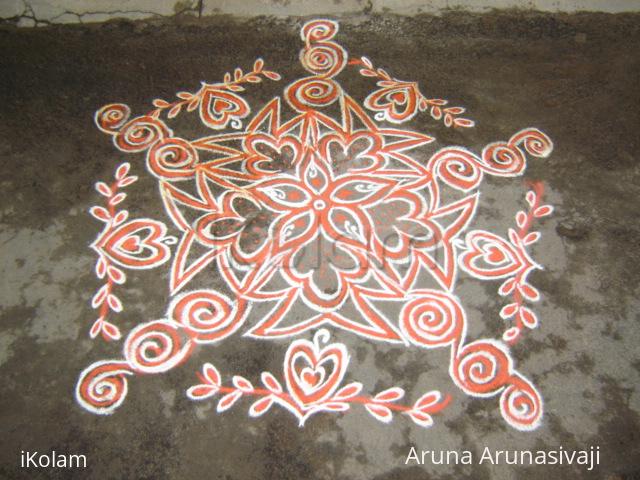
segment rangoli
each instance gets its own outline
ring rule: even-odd
[[[242,336],[263,340],[291,338],[280,372],[262,372],[259,388],[236,372],[224,378],[212,363],[205,363],[186,394],[193,400],[215,399],[219,413],[248,398],[250,415],[257,418],[276,404],[292,413],[302,426],[309,417],[320,412],[343,412],[358,404],[383,423],[392,420],[394,411],[427,428],[450,401],[450,395],[433,390],[405,402],[403,389],[392,385],[375,394],[359,381],[345,381],[351,358],[345,344],[330,342],[333,328],[350,332],[368,342],[390,342],[402,348],[449,349],[448,371],[455,386],[474,397],[498,397],[502,418],[515,429],[528,430],[540,425],[544,403],[536,387],[516,368],[509,349],[539,322],[531,306],[541,295],[528,281],[529,272],[542,267],[533,260],[529,247],[540,239],[534,223],[553,209],[542,202],[543,186],[534,182],[525,196],[528,207],[516,213],[514,227],[498,233],[472,228],[484,176],[515,177],[524,174],[527,156],[547,157],[553,148],[550,139],[538,129],[522,129],[507,141],[490,143],[478,154],[461,147],[432,148],[434,137],[400,127],[422,112],[452,128],[472,128],[475,122],[463,117],[465,109],[423,94],[417,83],[398,80],[365,57],[351,60],[335,39],[339,24],[325,19],[307,22],[302,28],[300,60],[308,75],[287,84],[283,93],[254,112],[241,93],[252,84],[282,78],[258,59],[249,73],[237,68],[219,83],[204,83],[195,93],[179,92],[175,101],[154,100],[151,112],[131,119],[129,106],[111,103],[96,112],[95,122],[121,152],[143,154],[147,173],[156,179],[167,220],[132,217],[123,207],[142,169],[125,162],[116,167],[113,180],[95,184],[104,201],[90,210],[103,228],[91,246],[97,255],[95,274],[102,282],[91,302],[99,317],[89,329],[90,338],[124,342],[122,358],[95,362],[81,373],[76,390],[78,404],[95,414],[111,414],[125,401],[129,381],[137,375],[156,374],[176,368],[191,355],[196,345],[215,344],[240,331]],[[168,308],[165,317],[141,323],[124,336],[114,318],[123,308],[122,294],[128,275],[164,265],[169,269]],[[466,310],[455,292],[459,270],[481,281],[497,281],[498,294],[506,299],[500,314],[508,324],[500,338],[468,339]],[[360,103],[346,92],[335,78],[352,68],[375,83],[375,90]],[[195,111],[209,134],[195,139],[182,138],[168,126],[170,119]],[[215,277],[218,287],[194,288],[195,281],[206,282]]]

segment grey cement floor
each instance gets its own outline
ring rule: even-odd
[[[640,415],[639,242],[640,16],[589,15],[558,16],[518,13],[471,15],[460,13],[438,17],[351,17],[342,19],[338,41],[355,56],[367,55],[401,78],[417,80],[427,92],[466,106],[478,125],[474,130],[450,130],[421,116],[408,127],[436,135],[439,145],[460,144],[478,152],[489,141],[505,139],[523,127],[537,126],[556,142],[551,158],[530,160],[525,178],[542,180],[556,213],[542,224],[542,238],[532,253],[546,269],[531,278],[544,297],[536,307],[542,323],[512,351],[519,369],[538,386],[546,401],[542,427],[528,434],[511,429],[502,422],[496,399],[472,399],[450,385],[446,370],[447,354],[386,346],[337,333],[358,359],[351,374],[371,386],[400,385],[413,394],[433,383],[448,384],[454,401],[426,431],[401,420],[383,426],[361,411],[313,417],[303,429],[287,412],[275,409],[259,419],[249,419],[243,406],[218,416],[210,403],[194,404],[183,394],[203,362],[212,360],[226,372],[243,372],[251,379],[280,363],[287,342],[250,342],[234,337],[213,348],[201,347],[186,364],[165,374],[135,378],[125,404],[111,417],[98,417],[79,408],[72,397],[79,372],[95,360],[119,356],[121,345],[90,341],[87,332],[95,316],[88,303],[98,283],[93,273],[94,256],[88,247],[99,228],[86,210],[98,201],[93,182],[110,177],[116,164],[126,159],[92,123],[95,110],[108,102],[125,102],[137,113],[146,112],[152,98],[172,98],[177,90],[197,88],[199,80],[215,80],[237,65],[250,65],[258,55],[289,79],[299,77],[300,20],[272,21],[264,18],[247,21],[219,18],[156,23],[121,23],[29,29],[0,28],[0,275],[0,478],[161,479],[165,478],[268,479],[570,479],[640,479]],[[427,450],[537,449],[601,447],[601,465],[590,473],[579,467],[404,466],[409,446]],[[166,308],[167,269],[130,276],[123,299],[128,307],[116,322],[126,331],[141,322],[162,316]],[[509,226],[524,191],[520,180],[489,179],[484,187],[478,217],[500,231]],[[468,281],[458,291],[475,326],[473,335],[499,337],[503,330],[495,284],[478,285]],[[87,454],[90,466],[84,471],[19,469],[21,450],[57,451]],[[153,179],[141,178],[132,212],[159,216],[161,207]],[[281,84],[251,88],[246,97],[256,106],[280,91]],[[371,85],[352,75],[351,94],[362,98]],[[126,155],[136,169],[142,156]],[[213,271],[207,281],[219,282]]]

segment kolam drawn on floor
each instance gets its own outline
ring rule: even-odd
[[[145,155],[147,173],[156,179],[167,220],[132,218],[124,208],[130,187],[143,171],[125,162],[115,168],[114,181],[95,184],[104,201],[90,210],[104,227],[91,246],[97,254],[96,274],[102,283],[91,302],[99,317],[88,330],[91,338],[118,341],[124,336],[113,317],[123,309],[122,291],[127,275],[169,264],[168,307],[166,317],[137,325],[124,337],[122,358],[94,362],[80,374],[75,395],[80,405],[95,414],[111,414],[125,401],[129,380],[135,376],[165,372],[188,360],[197,344],[215,344],[234,334],[263,340],[293,337],[284,357],[282,373],[262,372],[260,388],[234,371],[226,381],[211,362],[204,365],[186,393],[192,400],[216,399],[218,413],[249,397],[249,414],[257,418],[276,404],[292,413],[301,424],[318,412],[343,412],[359,404],[375,418],[388,423],[396,412],[427,428],[450,401],[450,395],[431,390],[406,403],[403,389],[392,385],[376,394],[362,393],[372,386],[344,381],[351,358],[344,343],[329,343],[334,326],[372,341],[395,343],[400,348],[449,349],[448,371],[454,384],[470,397],[498,397],[502,418],[519,431],[538,427],[544,410],[540,392],[516,367],[509,348],[540,323],[531,306],[541,295],[527,280],[533,270],[543,268],[532,259],[530,247],[540,239],[534,223],[553,211],[543,203],[543,185],[534,182],[524,197],[528,208],[516,213],[514,226],[504,235],[472,228],[484,176],[521,177],[528,157],[546,158],[554,148],[548,136],[533,127],[521,130],[506,141],[489,143],[479,155],[463,147],[444,147],[425,154],[435,137],[399,127],[422,112],[452,128],[472,128],[475,122],[461,116],[465,109],[422,94],[417,83],[398,80],[365,57],[352,60],[335,40],[339,24],[322,18],[303,25],[300,61],[309,74],[286,85],[283,95],[270,100],[255,114],[241,93],[252,84],[282,78],[258,59],[248,74],[237,68],[219,83],[204,83],[195,93],[179,92],[176,101],[155,100],[152,112],[133,118],[127,104],[108,104],[96,113],[95,122],[121,152]],[[508,324],[500,339],[468,339],[466,310],[455,292],[459,270],[480,281],[497,280],[498,295],[507,298],[500,314]],[[335,78],[351,68],[375,81],[376,89],[361,104],[347,93]],[[167,123],[176,116],[195,111],[210,134],[190,140],[177,136]],[[225,289],[193,288],[194,281],[214,277],[224,279]]]

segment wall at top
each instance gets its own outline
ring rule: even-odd
[[[204,15],[229,14],[248,16],[258,15],[295,16],[326,14],[347,14],[367,12],[387,12],[400,14],[439,13],[446,9],[460,9],[477,12],[486,11],[490,9],[519,8],[551,12],[593,11],[615,13],[640,11],[640,0],[529,0],[525,1],[511,0],[202,0],[202,8],[199,8],[199,0],[0,0],[0,17],[5,20],[14,21],[21,26],[52,23],[75,23],[100,22],[116,18],[139,19],[157,16],[170,16],[178,12],[187,10]]]

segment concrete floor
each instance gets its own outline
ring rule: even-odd
[[[109,102],[126,102],[136,114],[148,111],[152,98],[171,98],[178,90],[197,88],[200,80],[216,80],[234,66],[249,66],[258,55],[287,79],[300,78],[298,19],[241,21],[225,18],[19,29],[0,28],[0,184],[3,190],[0,217],[0,377],[2,385],[0,400],[0,478],[49,478],[384,479],[518,479],[559,478],[640,479],[640,305],[639,230],[640,24],[639,15],[498,13],[479,15],[453,13],[440,17],[351,16],[342,19],[338,40],[353,56],[366,55],[401,78],[417,80],[425,91],[465,106],[478,125],[473,129],[450,130],[422,115],[407,126],[437,136],[437,145],[463,145],[474,151],[532,125],[543,130],[556,142],[551,158],[530,160],[525,177],[545,182],[547,201],[556,206],[554,215],[542,223],[542,239],[533,249],[534,258],[546,268],[531,277],[544,299],[535,306],[542,322],[511,352],[520,370],[537,385],[546,402],[542,426],[533,432],[514,431],[502,422],[496,399],[474,399],[449,386],[454,401],[426,431],[400,419],[384,426],[359,410],[343,415],[317,415],[302,429],[288,412],[274,409],[259,419],[248,419],[244,405],[219,415],[211,403],[193,403],[184,394],[203,362],[213,360],[226,373],[241,372],[255,379],[264,368],[278,368],[287,342],[250,342],[235,336],[212,348],[200,347],[186,363],[165,374],[144,376],[131,382],[127,400],[113,416],[94,416],[76,405],[73,394],[79,372],[95,360],[119,356],[121,344],[90,340],[87,333],[95,316],[88,303],[99,284],[93,273],[94,255],[88,246],[97,234],[97,223],[86,211],[99,200],[93,183],[111,177],[115,166],[126,158],[141,177],[129,208],[134,215],[164,216],[154,180],[143,175],[142,156],[120,154],[92,122],[96,109]],[[446,354],[384,345],[336,333],[354,352],[353,376],[378,389],[395,383],[415,395],[432,382],[447,384]],[[600,447],[602,464],[590,473],[579,467],[439,466],[403,465],[410,445],[426,450],[539,449]],[[116,321],[125,331],[142,322],[163,316],[167,305],[167,268],[131,275],[121,296],[127,307]],[[458,291],[475,326],[472,335],[499,337],[504,329],[495,283],[478,285],[466,280]],[[478,217],[501,232],[507,229],[525,190],[520,179],[488,179],[483,190]],[[20,470],[20,450],[55,451],[87,454],[87,471]],[[282,84],[267,83],[249,89],[245,96],[255,107],[278,93]],[[363,99],[372,84],[353,74],[345,84],[356,98]],[[206,279],[219,283],[214,271]]]

